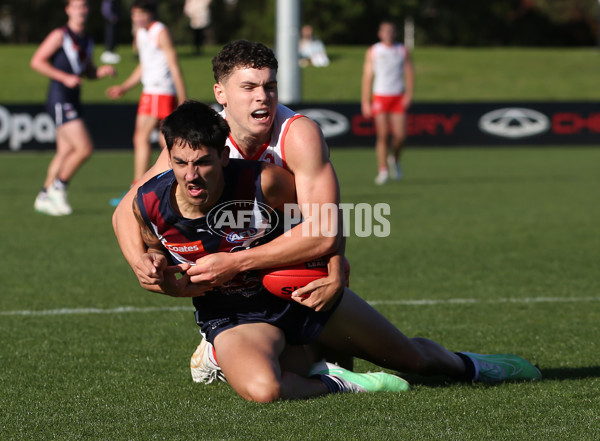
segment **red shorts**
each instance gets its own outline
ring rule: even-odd
[[[140,115],[149,115],[162,120],[163,119],[176,109],[177,105],[176,97],[173,95],[158,95],[142,93],[139,103],[137,114]]]
[[[398,95],[390,96],[373,95],[372,103],[372,112],[373,116],[384,113],[401,114],[405,113],[406,111],[403,104],[403,94]]]

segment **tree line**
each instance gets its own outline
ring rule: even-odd
[[[384,18],[394,20],[401,30],[406,19],[411,19],[414,24],[415,45],[462,46],[591,46],[597,43],[599,7],[598,2],[590,0],[409,0],[395,2],[388,0],[301,0],[302,22],[313,26],[316,35],[327,44],[352,45],[366,45],[375,42],[378,23]],[[212,23],[208,33],[210,43],[221,44],[234,39],[245,38],[273,45],[275,38],[275,14],[276,0],[213,0],[211,4]],[[38,43],[54,28],[65,23],[64,0],[4,0],[0,10],[0,41],[14,43]],[[191,43],[188,18],[183,14],[184,0],[158,0],[159,19],[168,25],[177,44]],[[90,6],[89,31],[97,42],[102,42],[104,24],[100,11],[101,0],[87,0]],[[133,0],[121,0],[120,43],[125,44],[131,42],[131,25],[128,11]]]

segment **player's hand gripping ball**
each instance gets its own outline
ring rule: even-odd
[[[299,264],[261,271],[261,277],[263,285],[269,292],[279,297],[289,300],[293,292],[313,281],[322,278],[327,277],[328,273],[327,262],[328,258],[320,258]],[[348,260],[344,257],[344,269],[347,285],[349,280],[350,268]]]

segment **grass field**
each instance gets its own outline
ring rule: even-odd
[[[537,363],[546,378],[541,382],[489,386],[451,383],[441,378],[408,377],[414,389],[406,394],[340,395],[305,401],[260,405],[244,402],[225,384],[205,386],[192,383],[187,363],[199,339],[189,300],[168,298],[142,291],[120,254],[111,230],[108,199],[120,193],[123,176],[130,176],[131,153],[106,152],[95,155],[72,184],[70,195],[75,213],[63,219],[34,214],[32,204],[50,158],[49,153],[0,154],[0,193],[2,245],[0,312],[0,389],[0,440],[349,440],[597,440],[600,436],[600,282],[598,266],[600,259],[599,149],[565,147],[561,148],[408,149],[405,159],[406,180],[377,188],[363,166],[374,161],[372,149],[333,150],[332,158],[340,179],[344,202],[391,203],[391,237],[372,239],[350,236],[346,252],[352,264],[352,287],[410,336],[428,336],[455,350],[519,353]],[[359,360],[357,370],[375,369],[371,364]]]
[[[479,49],[465,48],[416,48],[413,54],[416,73],[415,102],[429,101],[550,100],[600,100],[600,90],[597,86],[597,74],[600,70],[600,51],[595,48],[568,48],[556,49],[510,48]],[[302,99],[307,102],[357,102],[360,98],[360,84],[365,47],[348,47],[332,46],[327,49],[332,61],[328,68],[310,67],[302,70]],[[32,45],[0,45],[0,68],[4,83],[11,86],[0,88],[0,103],[44,103],[48,80],[28,68],[29,61],[36,47]],[[213,79],[210,61],[221,47],[214,46],[206,48],[206,53],[200,57],[190,56],[191,48],[177,47],[189,97],[206,102],[215,102],[212,90]],[[118,66],[118,78],[86,82],[82,91],[84,104],[108,102],[105,91],[108,86],[122,82],[131,72],[137,62],[128,46],[122,46],[119,50],[124,59]],[[139,90],[129,92],[120,102],[138,102]],[[95,59],[98,63],[101,48],[97,48]]]
[[[191,383],[188,360],[199,339],[189,300],[168,298],[142,291],[119,252],[110,224],[109,198],[119,195],[131,174],[131,152],[97,152],[72,183],[70,197],[75,213],[62,219],[35,214],[32,205],[50,159],[49,153],[0,154],[0,217],[1,245],[0,350],[0,440],[349,440],[596,440],[600,438],[600,233],[599,174],[600,149],[564,146],[553,148],[408,149],[404,161],[406,180],[376,188],[370,168],[375,161],[372,149],[334,149],[332,155],[346,203],[390,203],[391,235],[387,238],[348,237],[347,254],[352,264],[351,286],[408,335],[431,337],[453,350],[518,353],[538,364],[545,378],[542,382],[490,386],[453,383],[441,378],[407,377],[414,389],[405,394],[327,396],[316,400],[258,405],[244,402],[225,384],[204,386]],[[505,49],[417,48],[414,53],[417,76],[416,101],[549,100],[600,100],[597,84],[600,56],[596,49]],[[303,69],[304,101],[358,101],[363,47],[330,47],[331,67]],[[6,87],[0,88],[0,103],[43,103],[48,81],[27,68],[34,46],[0,46],[0,67]],[[219,48],[212,47],[200,58],[188,56],[189,48],[178,48],[190,97],[213,102],[210,60]],[[103,91],[117,79],[86,83],[83,102],[107,102]],[[135,61],[128,48],[122,47],[119,82],[133,69]],[[136,102],[139,94],[131,92],[121,102]],[[359,360],[357,371],[376,368]]]

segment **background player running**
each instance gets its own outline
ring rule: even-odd
[[[412,101],[414,78],[412,63],[407,48],[402,44],[395,41],[396,35],[396,28],[393,22],[384,21],[380,24],[378,35],[380,41],[369,48],[366,53],[363,69],[361,105],[363,116],[367,118],[374,118],[376,133],[376,152],[378,168],[378,173],[375,179],[376,184],[381,185],[387,182],[390,177],[397,180],[402,178],[402,171],[400,165],[401,152],[406,135],[406,113]]]
[[[93,143],[83,120],[80,98],[80,87],[82,83],[82,76],[93,79],[115,74],[114,67],[106,65],[96,68],[92,60],[93,40],[84,33],[88,14],[88,5],[86,0],[67,0],[65,10],[68,20],[66,25],[53,31],[45,38],[32,57],[30,65],[33,69],[51,79],[48,94],[46,108],[56,123],[56,153],[50,163],[42,189],[36,198],[34,205],[35,211],[54,216],[68,215],[73,212],[67,198],[67,186],[71,179],[82,165],[91,156],[93,149]]]
[[[107,95],[113,99],[117,99],[141,82],[143,86],[138,108],[133,139],[134,149],[134,169],[133,180],[134,184],[145,173],[149,166],[151,155],[150,136],[161,120],[174,110],[178,104],[182,103],[186,98],[186,94],[184,82],[173,43],[170,35],[165,25],[156,19],[156,2],[149,0],[138,0],[133,3],[131,10],[131,18],[135,32],[135,42],[139,56],[139,63],[132,73],[122,84],[107,88]],[[111,205],[117,205],[121,198],[111,199]],[[159,144],[164,148],[164,142],[159,135]]]

